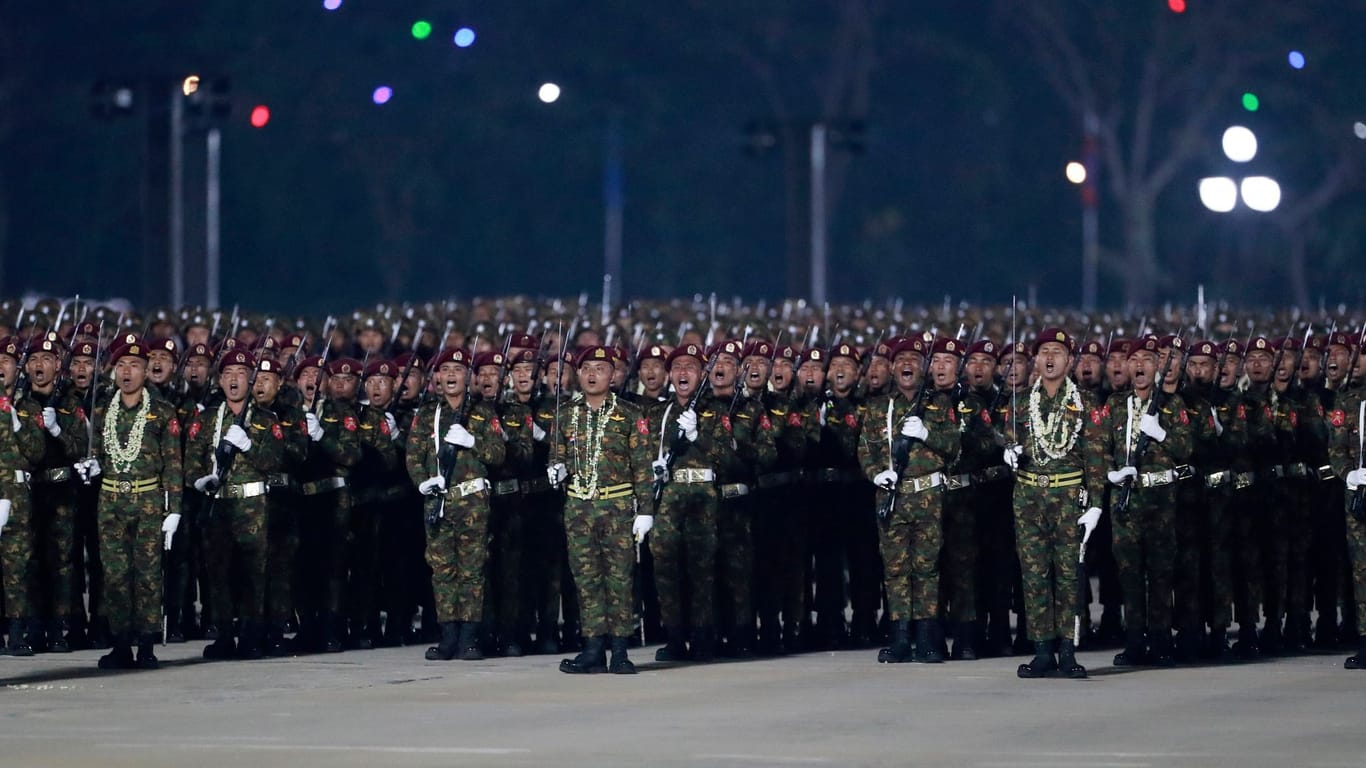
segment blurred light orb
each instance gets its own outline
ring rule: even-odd
[[[195,93],[199,90],[200,80],[200,76],[193,74],[186,77],[182,82],[182,92],[185,96],[189,96]]]
[[[476,34],[473,29],[466,27],[462,27],[455,32],[453,39],[454,44],[458,47],[463,48],[471,46],[474,42],[476,38]]]
[[[342,4],[342,0],[323,0],[322,5],[323,9],[327,11],[334,11],[340,8]]]
[[[1260,100],[1254,93],[1246,92],[1241,96],[1241,102],[1244,109],[1250,112],[1254,112],[1258,110],[1260,105]]]
[[[250,115],[250,124],[257,129],[262,128],[270,121],[270,111],[268,107],[264,105],[259,105],[254,107]]]
[[[1225,155],[1234,162],[1248,162],[1256,156],[1258,146],[1256,137],[1251,130],[1243,126],[1234,125],[1228,128],[1224,133],[1222,139],[1222,145]]]
[[[549,104],[555,102],[561,96],[561,89],[556,83],[548,82],[541,85],[538,90],[538,98],[544,103]]]
[[[1288,61],[1290,66],[1296,70],[1303,69],[1306,63],[1305,58],[1302,52],[1296,50],[1290,52],[1288,55]]]
[[[1366,123],[1360,121],[1354,122],[1353,130],[1356,137],[1360,139],[1366,140]]]
[[[393,93],[392,88],[386,85],[383,85],[375,88],[372,94],[372,101],[377,105],[382,105],[388,103],[392,97]]]
[[[1281,200],[1281,189],[1279,185],[1274,179],[1264,176],[1252,176],[1242,179],[1240,192],[1245,205],[1258,212],[1271,212],[1277,208]]]
[[[1085,182],[1087,175],[1085,166],[1079,162],[1073,161],[1066,164],[1065,172],[1066,178],[1072,183],[1077,184],[1081,184]]]
[[[1171,11],[1178,14],[1183,13],[1187,10],[1187,5],[1186,0],[1168,0],[1168,6]]]
[[[1199,194],[1202,204],[1212,212],[1225,213],[1232,211],[1236,205],[1238,196],[1238,188],[1233,179],[1226,177],[1208,177],[1200,180],[1198,188]]]
[[[424,40],[428,38],[432,31],[432,26],[428,21],[420,20],[414,23],[411,28],[412,37],[418,40]]]

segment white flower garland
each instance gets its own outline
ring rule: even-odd
[[[1042,380],[1036,381],[1031,390],[1028,401],[1029,426],[1035,445],[1041,450],[1040,464],[1046,464],[1051,460],[1061,459],[1071,451],[1081,431],[1083,416],[1083,405],[1079,389],[1069,377],[1064,380],[1063,396],[1074,408],[1076,412],[1069,427],[1065,421],[1067,408],[1061,407],[1045,418],[1040,411],[1041,402]]]
[[[609,392],[603,406],[596,410],[586,403],[581,412],[582,416],[575,424],[575,437],[582,433],[586,438],[585,443],[576,446],[575,456],[577,465],[580,456],[584,456],[583,464],[586,465],[586,471],[576,471],[574,483],[578,489],[589,492],[596,492],[598,485],[598,467],[602,452],[603,439],[605,428],[616,409],[617,401],[614,393]]]
[[[117,473],[127,473],[131,471],[132,465],[140,455],[151,403],[150,393],[144,388],[141,394],[142,399],[129,431],[127,443],[119,443],[116,424],[121,405],[120,401],[121,393],[117,392],[112,397],[106,412],[106,417],[103,429],[103,442],[113,470]]]

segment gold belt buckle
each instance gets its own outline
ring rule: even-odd
[[[118,491],[125,494],[130,493],[132,489],[132,482],[127,480],[122,480],[118,482]]]
[[[1050,476],[1045,474],[1035,476],[1037,486],[1043,489],[1047,489],[1050,485]]]

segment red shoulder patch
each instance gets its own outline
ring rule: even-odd
[[[1240,420],[1246,420],[1247,416],[1247,410],[1245,404],[1241,403],[1237,405],[1236,412],[1236,418]]]
[[[171,435],[177,437],[181,434],[181,428],[178,420],[176,417],[172,417],[169,421],[168,426],[168,430]]]
[[[1298,428],[1298,415],[1297,411],[1291,410],[1289,414],[1289,418],[1290,424],[1292,428]]]
[[[1273,414],[1270,405],[1265,405],[1263,409],[1264,411],[1264,417],[1269,421],[1273,420]]]
[[[991,415],[989,410],[984,409],[980,411],[980,417],[984,424],[989,425],[993,424]]]
[[[410,426],[410,432],[416,429],[418,422],[418,416],[415,412]]]
[[[9,413],[12,409],[12,404],[10,398],[7,396],[0,396],[0,412],[4,412]]]
[[[534,420],[531,414],[528,413],[525,419],[525,425],[528,429],[532,429],[534,426]]]
[[[193,440],[199,433],[201,429],[201,425],[200,421],[196,420],[190,424],[188,435],[189,439]]]
[[[354,416],[348,416],[344,418],[343,423],[344,428],[348,431],[355,432],[358,428],[358,423]]]
[[[1333,410],[1330,416],[1330,423],[1335,427],[1341,428],[1345,423],[1345,412],[1342,410]]]
[[[728,433],[732,432],[732,425],[729,415],[721,415],[720,422],[722,426]]]
[[[1181,409],[1179,413],[1179,419],[1183,425],[1188,425],[1190,421],[1188,413],[1186,409]]]
[[[642,417],[636,421],[636,429],[639,434],[643,436],[647,436],[650,434],[648,420]]]
[[[387,418],[380,421],[380,429],[381,433],[387,436],[391,434],[388,420]]]
[[[844,419],[845,424],[851,429],[857,429],[858,425],[858,421],[857,416],[853,413],[846,413]]]
[[[1214,430],[1215,428],[1215,417],[1213,413],[1209,416],[1208,423],[1209,429]]]
[[[768,431],[772,429],[772,424],[766,411],[760,415],[759,424],[761,429]]]
[[[1101,425],[1103,418],[1103,414],[1101,409],[1093,409],[1090,414],[1091,421],[1096,425]]]
[[[950,423],[957,424],[957,413],[956,408],[950,406],[948,413]]]
[[[497,434],[502,435],[502,427],[499,418],[495,416],[491,420],[490,424],[493,431]]]
[[[787,422],[790,427],[800,427],[802,422],[801,415],[794,411],[788,414]]]
[[[37,424],[39,428],[46,429],[46,425],[41,410],[40,410],[35,413],[35,419]]]
[[[282,429],[278,422],[272,424],[271,428],[272,434],[276,440],[281,440],[285,437]]]
[[[86,413],[84,411],[82,407],[78,405],[75,410],[76,413],[79,420],[84,421],[87,419]],[[178,434],[178,430],[179,428],[177,423],[177,430],[176,434]]]

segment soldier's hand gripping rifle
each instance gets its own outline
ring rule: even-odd
[[[1171,350],[1158,376],[1152,383],[1152,391],[1145,415],[1156,416],[1166,399],[1163,387],[1178,352],[1185,353],[1184,334],[1180,339],[1179,351],[1176,347]],[[1152,439],[1147,433],[1140,432],[1127,454],[1125,466],[1137,468],[1147,450]],[[1120,487],[1113,506],[1113,514],[1117,517],[1126,514],[1136,477],[1128,477]]]
[[[668,450],[663,458],[664,465],[654,467],[653,495],[653,514],[658,513],[664,489],[668,482],[672,472],[673,464],[679,454],[685,450],[688,443],[687,439],[680,428],[670,441]],[[711,376],[720,355],[714,354],[703,369],[700,380],[682,412],[694,410],[710,388]],[[662,421],[661,428],[665,426]]]

